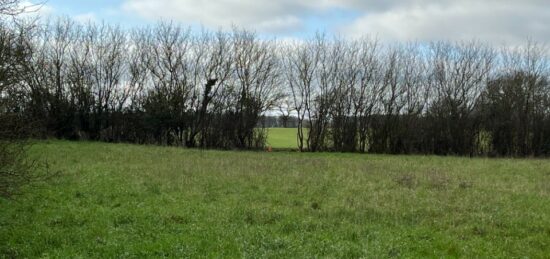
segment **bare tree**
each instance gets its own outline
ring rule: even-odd
[[[378,55],[379,44],[377,40],[362,38],[357,44],[361,45],[358,53],[360,70],[359,71],[359,80],[352,92],[353,96],[354,115],[358,123],[357,127],[359,138],[358,144],[360,152],[366,152],[368,146],[373,142],[369,139],[372,129],[372,115],[377,112],[378,103],[384,90],[382,82],[380,62]]]
[[[278,87],[279,79],[279,71],[278,62],[273,41],[263,40],[259,40],[254,33],[249,32],[242,30],[234,29],[233,36],[233,43],[235,63],[235,76],[232,82],[235,88],[231,92],[236,99],[234,109],[237,128],[235,145],[239,147],[254,146],[259,147],[260,143],[265,142],[265,132],[260,132],[255,129],[259,122],[262,114],[273,107],[278,102],[282,95],[281,89]]]
[[[358,136],[358,127],[356,114],[354,103],[354,91],[359,83],[361,73],[360,56],[361,46],[355,42],[351,42],[340,39],[338,39],[333,42],[335,50],[332,58],[333,66],[334,79],[333,85],[334,99],[329,113],[331,122],[329,131],[332,138],[332,146],[333,150],[352,152],[357,150]]]
[[[42,2],[35,4],[26,4],[28,3],[20,0],[0,0],[0,17],[5,16],[14,17],[21,14],[31,12],[35,12],[37,11],[43,6],[44,2]]]
[[[221,91],[223,86],[225,86],[231,75],[233,67],[232,46],[230,35],[220,31],[214,34],[204,31],[201,35],[196,38],[193,46],[194,62],[193,68],[190,72],[194,87],[191,99],[191,114],[190,118],[191,122],[186,139],[186,146],[191,147],[196,146],[197,137],[199,137],[200,146],[205,148],[210,137],[210,127],[212,123],[210,113],[221,107],[211,107],[215,104],[221,104],[216,101]]]
[[[541,46],[529,43],[522,48],[495,53],[490,47],[476,42],[435,42],[428,44],[411,43],[383,45],[375,39],[367,38],[352,40],[329,38],[321,34],[305,40],[285,42],[260,38],[253,32],[236,28],[230,32],[204,30],[198,33],[171,23],[130,31],[104,24],[81,25],[66,18],[35,25],[31,31],[4,19],[0,45],[5,46],[0,55],[4,65],[0,69],[2,112],[41,121],[43,135],[64,138],[88,138],[107,141],[124,141],[209,148],[259,148],[265,144],[265,117],[279,111],[284,124],[291,119],[297,123],[296,145],[300,151],[327,151],[397,153],[423,153],[473,155],[491,152],[500,155],[550,155],[550,96],[548,56]]]
[[[7,24],[0,21],[0,126],[0,170],[0,196],[8,197],[18,192],[21,186],[27,184],[36,178],[37,175],[35,171],[37,168],[35,161],[31,160],[27,157],[27,150],[29,147],[28,137],[32,134],[33,128],[33,124],[30,118],[26,118],[24,103],[26,100],[25,89],[21,87],[21,82],[29,75],[26,64],[29,61],[31,53],[29,39],[32,32],[32,27],[20,24]]]
[[[300,151],[305,151],[305,145],[308,141],[309,135],[305,123],[309,123],[311,116],[311,112],[313,100],[313,95],[315,84],[315,77],[319,64],[321,49],[319,44],[314,40],[310,40],[305,42],[295,42],[285,47],[283,59],[285,75],[285,80],[289,86],[292,99],[293,107],[297,115],[297,144]]]
[[[487,83],[494,59],[494,53],[490,48],[475,42],[455,44],[443,43],[439,42],[432,45],[431,83],[431,87],[435,98],[431,105],[429,112],[433,120],[432,135],[438,139],[438,143],[434,143],[434,148],[433,152],[443,154],[472,154],[474,145],[477,126],[479,122],[472,120],[472,114],[479,101],[479,97]]]
[[[280,122],[283,128],[287,128],[289,127],[289,123],[292,118],[293,112],[295,111],[289,98],[289,96],[284,96],[280,102],[276,105],[279,116]]]
[[[544,155],[549,153],[549,133],[548,129],[549,121],[548,117],[550,85],[548,78],[549,65],[544,46],[529,42],[525,46],[512,49],[503,49],[499,56],[499,65],[494,77],[490,80],[482,97],[484,118],[483,128],[490,133],[490,138],[486,141],[490,142],[493,152],[498,155],[508,156]]]

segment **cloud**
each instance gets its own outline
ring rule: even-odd
[[[22,1],[19,6],[26,11],[21,15],[24,17],[37,17],[48,19],[55,16],[56,13],[54,8],[49,5],[45,2],[32,1]],[[89,12],[85,13],[77,14],[69,16],[77,22],[83,23],[97,22],[97,15],[93,12]]]
[[[510,1],[504,0],[498,1],[494,0],[476,1],[471,0],[457,1],[429,1],[412,1],[407,4],[397,4],[381,7],[365,14],[344,28],[339,29],[343,34],[355,36],[366,34],[377,34],[381,39],[390,40],[465,40],[476,39],[496,44],[508,43],[513,44],[524,42],[529,38],[543,42],[548,42],[550,38],[550,10],[543,1]]]
[[[35,2],[27,1],[23,1],[19,3],[20,8],[26,12],[21,15],[26,16],[48,16],[54,13],[54,9],[50,6],[41,2],[33,1]]]
[[[255,29],[264,32],[270,32],[275,33],[287,31],[298,31],[303,29],[304,16],[313,15],[326,9],[334,5],[331,1],[323,0],[319,1],[311,0],[300,1],[296,0],[214,0],[206,1],[184,0],[127,0],[122,4],[122,9],[126,12],[136,14],[143,17],[154,20],[159,18],[166,19],[189,23],[200,24],[210,27],[228,27],[232,25],[236,25],[242,27]]]
[[[383,40],[456,40],[477,39],[497,43],[505,42],[510,43],[524,42],[527,38],[545,42],[550,41],[550,11],[547,0],[387,0],[383,1],[375,0],[123,0],[121,8],[122,12],[151,20],[166,19],[192,24],[198,24],[212,28],[227,27],[234,25],[263,32],[284,35],[312,32],[307,30],[323,30],[347,36],[355,36],[373,33]],[[344,24],[327,14],[335,10],[342,10],[348,16]]]

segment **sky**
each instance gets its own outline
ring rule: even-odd
[[[374,36],[385,41],[478,40],[495,44],[519,44],[529,39],[543,43],[550,42],[550,0],[362,0],[47,0],[39,12],[42,16],[69,16],[80,22],[92,21],[114,23],[126,27],[146,26],[162,20],[171,21],[194,27],[204,27],[212,29],[229,28],[234,25],[255,31],[259,34],[281,38],[302,38],[320,31],[329,34],[352,38],[367,35]],[[39,0],[27,0],[26,3],[35,3]]]

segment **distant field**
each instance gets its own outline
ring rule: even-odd
[[[49,141],[36,144],[31,151],[34,156],[49,161],[52,170],[60,170],[61,174],[47,184],[41,184],[26,190],[25,194],[13,200],[0,199],[0,258],[22,257],[83,258],[157,257],[304,258],[311,257],[348,258],[371,257],[377,258],[396,257],[453,257],[544,258],[550,256],[550,160],[522,159],[475,159],[451,157],[371,155],[328,153],[208,151],[163,147],[83,142]],[[282,140],[272,139],[274,145],[287,145]]]
[[[267,145],[274,148],[293,149],[297,148],[297,128],[268,128],[268,134]]]

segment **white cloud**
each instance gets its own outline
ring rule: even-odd
[[[125,13],[153,20],[166,19],[192,24],[200,24],[210,28],[227,27],[233,25],[279,35],[291,32],[303,32],[312,26],[307,18],[325,19],[324,14],[333,10],[340,10],[354,14],[349,23],[337,28],[315,28],[351,36],[374,34],[383,40],[450,40],[477,39],[497,43],[506,42],[511,43],[524,42],[526,37],[545,42],[550,41],[550,10],[547,0],[373,0],[124,0],[121,9]],[[340,26],[337,21],[323,20],[321,26]]]
[[[29,1],[22,1],[19,6],[25,10],[21,17],[37,17],[48,19],[54,17],[56,13],[53,7],[47,5],[47,2]],[[88,12],[74,15],[69,16],[76,21],[82,23],[95,22],[98,20],[96,14],[92,12]]]
[[[22,15],[25,16],[48,16],[54,13],[54,9],[50,6],[46,4],[41,3],[37,3],[29,1],[23,1],[19,3],[20,8],[25,11]]]
[[[320,10],[324,10],[333,5],[331,0],[324,0],[320,1],[310,0],[301,1],[293,0],[214,0],[206,1],[184,0],[127,0],[122,4],[122,9],[126,12],[151,19],[170,19],[181,22],[201,24],[210,27],[227,27],[234,25],[247,28],[251,28],[266,32],[298,31],[302,29],[303,23],[303,16],[311,14]]]
[[[345,34],[355,36],[365,34],[375,34],[386,40],[463,40],[476,39],[496,44],[508,43],[513,44],[525,42],[528,37],[538,41],[546,42],[550,40],[550,10],[542,1],[510,1],[504,0],[500,1],[492,0],[478,1],[467,0],[463,1],[413,1],[414,4],[396,5],[365,14],[356,20],[349,26],[340,30]]]

